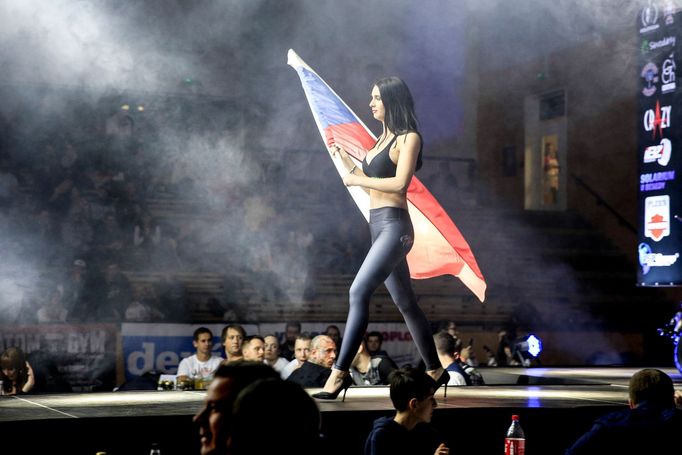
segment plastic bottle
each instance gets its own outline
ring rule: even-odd
[[[512,422],[507,432],[505,440],[505,455],[525,455],[525,435],[519,423],[519,415],[512,415]]]

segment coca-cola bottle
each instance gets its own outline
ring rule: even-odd
[[[512,415],[512,422],[507,432],[505,440],[505,455],[525,455],[525,435],[519,423],[519,415]]]

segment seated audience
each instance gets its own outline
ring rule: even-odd
[[[277,373],[270,367],[262,363],[244,361],[240,360],[221,364],[216,371],[213,380],[209,386],[204,401],[204,407],[194,416],[194,422],[199,427],[200,451],[201,455],[225,455],[229,453],[228,444],[231,434],[230,430],[233,424],[232,411],[233,405],[239,394],[243,389],[259,380],[277,378]]]
[[[342,340],[341,335],[341,333],[337,325],[330,325],[325,329],[326,330],[322,333],[330,337],[335,342],[337,349],[337,353],[340,349]]]
[[[287,379],[293,371],[301,367],[308,358],[310,353],[310,347],[312,339],[309,335],[303,334],[298,336],[295,342],[295,358],[289,362],[281,372],[281,376],[283,379]]]
[[[367,334],[365,338],[368,351],[370,355],[376,355],[380,354],[383,355],[388,356],[387,352],[382,350],[383,336],[381,332],[377,331],[372,331]]]
[[[629,383],[629,409],[611,413],[596,420],[591,430],[578,439],[571,448],[566,451],[566,455],[603,454],[656,454],[679,453],[680,447],[679,436],[682,429],[682,410],[675,408],[675,392],[672,380],[668,375],[658,369],[645,369],[639,371],[632,376]]]
[[[290,361],[294,360],[294,355],[295,343],[297,338],[301,333],[301,326],[300,322],[294,321],[288,321],[285,326],[285,341],[280,347],[280,355]]]
[[[252,336],[246,337],[242,345],[243,360],[250,361],[264,362],[264,339],[256,334]]]
[[[189,357],[182,359],[178,367],[177,374],[177,378],[178,382],[186,381],[192,379],[198,379],[210,380],[223,359],[218,356],[214,356],[212,352],[213,342],[213,335],[209,328],[203,327],[199,327],[194,331],[193,338],[193,345],[196,350],[195,354]]]
[[[478,362],[473,351],[473,347],[469,345],[465,347],[462,347],[459,358],[461,367],[471,380],[472,385],[485,385],[484,379],[482,375],[476,367],[478,366]]]
[[[460,386],[467,385],[472,385],[470,377],[464,370],[459,359],[459,355],[462,345],[461,340],[455,338],[447,332],[441,331],[434,335],[434,340],[438,356],[442,367],[449,372],[450,378],[448,385]]]
[[[264,337],[264,362],[268,365],[274,368],[280,375],[289,362],[284,358],[279,356],[279,343],[277,337],[271,334]]]
[[[0,355],[0,379],[2,382],[2,393],[6,395],[16,395],[30,392],[33,388],[35,384],[35,377],[31,366],[26,359],[26,356],[22,350],[16,347],[10,347]]]
[[[495,354],[495,358],[496,366],[518,366],[519,362],[513,356],[511,339],[512,341],[515,337],[509,334],[505,329],[498,331],[498,343],[497,350]]]
[[[407,367],[393,371],[390,376],[390,397],[396,412],[395,416],[382,417],[375,420],[373,428],[366,441],[364,451],[365,455],[424,454],[434,454],[443,455],[449,453],[449,449],[445,445],[442,439],[429,424],[434,410],[437,406],[434,394],[437,387],[435,382],[431,377],[416,369]]]
[[[438,323],[436,332],[444,331],[456,338],[460,337],[455,321],[451,320],[442,320]]]
[[[165,315],[159,309],[158,299],[156,295],[154,287],[150,285],[145,285],[132,290],[133,294],[132,300],[125,310],[124,319],[130,322],[148,322],[159,321],[165,319]]]
[[[303,363],[303,365],[291,373],[287,380],[294,382],[303,387],[323,387],[327,379],[331,373],[331,368],[336,358],[336,347],[332,339],[325,335],[318,335],[312,339],[309,359]]]
[[[396,364],[388,357],[380,354],[371,356],[367,351],[366,346],[366,342],[363,340],[354,359],[351,364],[351,374],[356,385],[389,385],[388,379],[391,372],[398,368]]]
[[[61,288],[55,288],[49,292],[45,301],[37,311],[37,321],[40,323],[61,323],[66,321],[68,312],[62,302],[63,293]]]
[[[242,345],[246,335],[244,328],[240,325],[236,324],[232,324],[224,327],[221,334],[221,341],[223,345],[225,353],[225,362],[240,360],[243,358],[242,351]]]

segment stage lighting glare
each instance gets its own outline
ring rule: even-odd
[[[516,340],[513,347],[514,356],[518,358],[522,365],[527,367],[530,366],[531,358],[537,358],[542,351],[542,342],[537,336],[530,334]]]
[[[534,335],[530,335],[527,340],[528,344],[528,351],[533,357],[537,357],[540,353],[542,350],[542,344],[541,340]]]

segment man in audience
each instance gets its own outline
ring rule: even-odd
[[[308,358],[310,353],[311,337],[307,334],[300,334],[295,341],[295,358],[287,364],[281,373],[282,379],[287,379],[293,371],[301,367]]]
[[[296,369],[287,379],[304,387],[323,387],[331,372],[331,368],[336,358],[336,346],[333,340],[329,337],[325,335],[319,335],[312,339],[310,355],[300,368]]]
[[[286,367],[289,362],[284,358],[279,356],[279,343],[277,337],[271,334],[264,337],[264,362],[275,369],[279,373],[281,374],[283,369]]]
[[[224,347],[226,362],[238,360],[242,359],[242,345],[246,335],[245,331],[241,325],[236,324],[232,324],[224,327],[221,334],[221,341]]]
[[[658,454],[679,453],[680,449],[679,435],[682,428],[682,410],[675,408],[675,392],[672,380],[668,375],[658,369],[645,369],[639,371],[632,376],[629,383],[629,409],[615,412],[607,415],[596,420],[591,430],[578,439],[572,447],[567,451],[565,455],[606,454]]]
[[[470,378],[472,385],[486,385],[483,377],[477,368],[478,364],[473,350],[473,346],[470,344],[467,346],[463,346],[461,349],[459,359],[459,363],[463,370]]]
[[[194,331],[193,338],[193,345],[196,350],[195,354],[189,357],[182,359],[178,367],[177,374],[177,378],[178,382],[182,382],[195,379],[210,380],[223,359],[212,354],[213,340],[213,335],[209,328],[203,327],[199,327]]]
[[[269,379],[278,377],[277,373],[271,368],[263,363],[247,362],[242,360],[220,365],[216,371],[215,376],[208,388],[204,401],[204,407],[195,415],[194,420],[198,427],[201,444],[200,455],[224,455],[228,453],[228,443],[233,422],[232,415],[233,405],[240,392],[248,386],[256,381]]]
[[[295,343],[296,339],[301,333],[301,326],[300,322],[294,321],[290,321],[286,323],[285,330],[285,341],[280,347],[280,355],[290,361],[294,359],[294,355]]]
[[[264,362],[264,339],[257,335],[256,335],[246,337],[242,345],[243,360],[249,361]]]
[[[471,380],[460,364],[459,355],[462,345],[461,340],[455,338],[446,331],[442,331],[434,334],[434,340],[438,356],[442,367],[449,372],[450,378],[448,385],[462,386],[467,385],[472,385]]]
[[[389,384],[389,376],[391,372],[397,368],[396,364],[388,357],[380,354],[372,356],[367,352],[366,341],[363,340],[354,359],[351,364],[351,374],[356,385],[385,385]]]
[[[341,343],[342,340],[341,337],[341,333],[337,325],[330,325],[325,329],[326,330],[322,333],[330,337],[335,342],[337,349],[337,353],[340,349]]]
[[[367,351],[371,355],[377,355],[379,354],[387,356],[389,355],[386,352],[382,350],[383,336],[381,332],[376,331],[372,331],[366,334]]]
[[[434,394],[437,387],[435,381],[425,373],[412,368],[402,368],[390,373],[390,397],[396,412],[395,416],[382,417],[375,420],[373,428],[366,441],[364,455],[427,454],[447,455],[449,451],[443,440],[429,424],[431,420],[433,411],[437,406]]]

